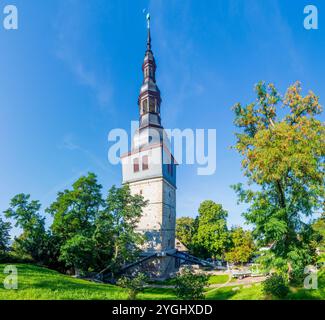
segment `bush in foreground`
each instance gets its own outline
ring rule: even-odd
[[[128,290],[128,299],[131,300],[136,300],[138,294],[144,291],[145,286],[147,283],[147,278],[145,274],[143,273],[138,273],[137,275],[131,278],[126,276],[122,277],[118,280],[117,285]]]
[[[271,295],[281,299],[285,298],[288,294],[289,292],[289,288],[283,276],[277,274],[273,274],[267,279],[263,282],[263,292],[267,295]]]
[[[208,277],[203,274],[195,274],[192,268],[184,268],[178,275],[175,279],[175,284],[176,296],[181,299],[186,300],[197,300],[204,299],[204,289],[208,284]]]

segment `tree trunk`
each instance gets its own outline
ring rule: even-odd
[[[280,181],[278,179],[276,182],[276,187],[279,195],[279,199],[281,208],[286,208],[286,204],[285,195]]]

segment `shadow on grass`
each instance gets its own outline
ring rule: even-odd
[[[221,288],[217,289],[213,289],[207,292],[206,296],[206,300],[227,300],[231,299],[235,294],[236,296],[236,291],[234,291],[230,288]]]
[[[146,288],[143,293],[139,294],[138,298],[142,300],[168,300],[172,299],[173,300],[177,299],[175,293],[174,289],[168,288]]]

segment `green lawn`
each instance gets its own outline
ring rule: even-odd
[[[211,277],[210,275],[208,282],[210,285],[215,284],[223,284],[229,281],[229,276],[227,275],[212,275]]]
[[[18,290],[7,290],[2,287],[3,280],[6,275],[3,274],[4,264],[0,264],[0,300],[62,300],[66,299],[71,300],[103,300],[126,299],[127,297],[125,290],[116,286],[95,283],[73,278],[48,269],[26,264],[18,264],[19,286]],[[218,289],[206,289],[206,298],[213,300],[222,300],[226,299],[237,300],[260,300],[265,298],[262,292],[260,283],[249,288],[245,288],[241,286],[239,290],[233,290],[233,287],[226,287]],[[319,279],[319,290],[292,290],[288,298],[291,299],[325,299],[325,275],[323,272]],[[157,300],[176,299],[173,289],[159,288],[147,288],[144,293],[140,294],[137,298],[145,300]],[[227,282],[228,276],[211,276],[209,280],[211,284]]]
[[[210,285],[213,284],[222,284],[226,283],[229,279],[229,276],[227,275],[213,275],[209,276],[208,282]],[[175,285],[175,279],[173,278],[162,281],[154,281],[150,282],[153,284],[164,285]]]
[[[265,300],[266,298],[262,291],[262,284],[255,284],[250,287],[241,286],[235,287],[224,287],[219,289],[209,290],[206,294],[206,299],[213,300]],[[318,284],[318,290],[310,290],[302,289],[290,288],[290,292],[286,300],[325,300],[325,273],[323,272],[319,275]],[[239,288],[239,290],[232,290],[235,288]]]
[[[232,290],[237,287],[233,287],[225,287],[218,289],[213,289],[207,292],[206,297],[206,299],[211,300],[264,300],[265,298],[263,293],[261,284],[256,284],[249,288],[243,288],[243,286],[238,287],[239,288],[241,289],[237,290]]]
[[[17,265],[18,271],[18,290],[7,290],[0,286],[0,300],[43,300],[86,299],[90,300],[95,299],[125,299],[127,296],[124,290],[115,286],[93,283],[63,275],[58,272],[36,266],[23,264]],[[0,264],[0,283],[1,285],[5,276],[2,271],[5,266]]]
[[[73,278],[69,276],[63,275],[55,271],[37,266],[25,264],[20,264],[16,265],[18,269],[18,290],[7,290],[3,288],[2,284],[5,276],[2,271],[6,265],[0,263],[0,300],[109,300],[126,299],[127,295],[126,290],[116,286],[104,284],[100,284]],[[176,299],[173,289],[147,288],[144,293],[138,296],[139,299],[148,300],[159,300]]]

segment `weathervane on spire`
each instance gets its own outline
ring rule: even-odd
[[[150,23],[151,17],[149,11],[146,15],[147,25],[148,32],[147,43],[147,50],[150,51],[151,51],[151,42],[150,27]],[[147,10],[145,9],[143,9],[143,14],[145,14]]]
[[[147,23],[147,28],[150,29],[150,21],[151,17],[149,11],[148,13],[146,8],[143,9],[143,13],[144,15],[147,11],[146,17]]]

